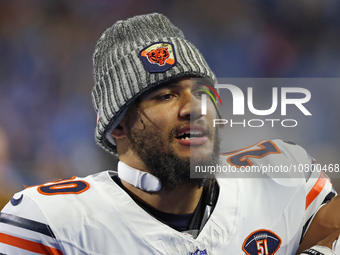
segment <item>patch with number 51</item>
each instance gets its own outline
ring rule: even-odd
[[[253,232],[249,235],[248,236],[245,240],[242,247],[243,251],[248,255],[271,255],[275,254],[280,247],[280,246],[282,242],[280,237],[272,231],[264,229],[260,229]]]

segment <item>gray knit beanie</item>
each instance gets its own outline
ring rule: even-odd
[[[146,15],[136,16],[125,21],[119,21],[105,31],[98,41],[93,55],[94,75],[95,86],[92,92],[92,96],[94,107],[97,113],[97,123],[95,133],[95,140],[102,147],[116,156],[117,151],[114,139],[110,135],[113,130],[121,121],[131,103],[144,92],[156,86],[176,78],[187,76],[206,78],[214,82],[215,77],[197,48],[185,39],[181,30],[175,26],[162,14],[155,13]]]

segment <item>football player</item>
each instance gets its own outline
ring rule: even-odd
[[[119,21],[105,31],[97,43],[93,57],[95,86],[92,93],[94,106],[98,114],[95,135],[97,143],[111,153],[119,157],[117,171],[106,171],[83,178],[74,177],[28,188],[14,195],[0,214],[0,254],[171,254],[246,254],[250,255],[291,254],[335,254],[340,223],[337,211],[340,203],[327,176],[318,171],[306,171],[314,165],[314,161],[303,148],[295,144],[278,140],[262,141],[246,148],[220,155],[218,130],[213,127],[213,120],[218,114],[212,100],[207,102],[207,114],[201,114],[201,91],[212,89],[216,79],[201,54],[165,16],[156,13],[134,17],[124,21]],[[217,166],[231,166],[238,170],[248,166],[275,165],[304,165],[307,170],[292,177],[287,173],[286,178],[278,178],[269,173],[260,178],[243,178],[237,171],[220,178],[191,178],[190,173],[192,166]]]

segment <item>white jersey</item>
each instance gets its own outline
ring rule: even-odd
[[[87,254],[99,255],[130,254],[212,255],[229,254],[238,255],[269,254],[295,254],[299,246],[304,226],[318,209],[326,197],[332,190],[332,186],[328,179],[320,177],[320,172],[315,171],[309,175],[301,174],[299,178],[274,178],[269,175],[265,178],[218,178],[219,196],[214,211],[197,238],[175,230],[159,221],[144,210],[111,178],[116,172],[107,171],[84,178],[76,178],[54,182],[28,188],[16,194],[0,213],[0,254],[20,254],[24,255],[41,254],[70,254],[74,255]],[[299,146],[276,140],[263,142],[248,148],[224,155],[221,159],[227,164],[235,165],[240,164],[264,165],[281,163],[290,164],[310,164],[310,156]]]

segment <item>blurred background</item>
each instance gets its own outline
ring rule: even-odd
[[[0,0],[0,198],[0,209],[10,199],[13,194],[26,186],[39,184],[52,180],[74,176],[84,176],[107,169],[115,169],[115,159],[95,145],[94,134],[96,115],[92,107],[90,93],[93,86],[92,69],[92,55],[96,42],[106,28],[118,20],[145,13],[158,12],[165,14],[184,31],[187,38],[199,48],[217,77],[251,78],[256,77],[311,78],[339,78],[340,66],[340,2],[336,0],[285,0],[280,1],[258,0],[242,0],[228,1],[224,0],[194,1],[172,0],[163,1],[155,0],[48,0]],[[320,96],[312,107],[314,112],[318,112],[321,124],[305,125],[303,131],[292,137],[311,152],[313,156],[327,164],[329,157],[338,164],[339,146],[339,89],[319,84],[314,86],[312,95]],[[339,191],[339,178],[332,181]],[[234,138],[232,147],[238,143]]]

